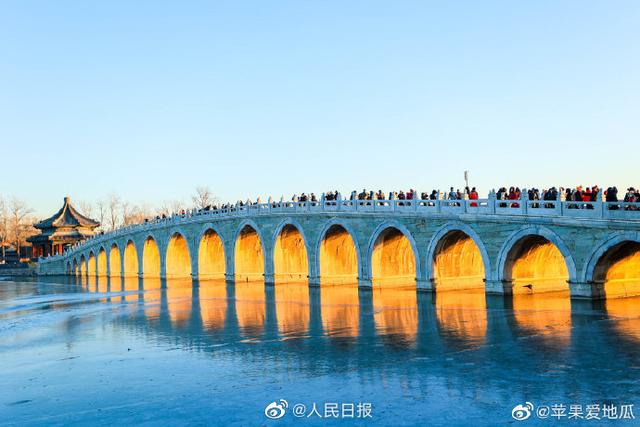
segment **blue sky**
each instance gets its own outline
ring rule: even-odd
[[[3,172],[0,195],[22,197],[43,217],[58,208],[64,196],[93,201],[115,191],[128,201],[154,203],[180,198],[187,200],[197,185],[207,185],[223,200],[336,189],[429,189],[463,186],[463,170],[470,169],[471,181],[483,193],[496,186],[605,185],[640,185],[638,174],[640,126],[640,3],[636,1],[427,2],[323,1],[135,2],[7,1],[0,6],[0,157]]]

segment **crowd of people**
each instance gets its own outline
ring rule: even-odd
[[[522,192],[526,191],[524,199],[530,201],[540,201],[540,203],[530,203],[531,208],[555,208],[555,201],[568,202],[576,202],[566,204],[567,209],[594,209],[594,203],[601,200],[611,203],[621,202],[628,203],[640,202],[640,189],[628,188],[622,200],[619,199],[617,186],[609,187],[603,192],[597,185],[588,187],[578,186],[573,188],[567,187],[552,187],[545,189],[532,188],[523,190],[516,186],[502,187],[492,193],[499,202],[498,206],[503,208],[507,207],[520,208],[523,198]],[[268,204],[276,207],[291,203],[310,202],[314,204],[322,202],[330,204],[339,200],[351,203],[360,201],[368,205],[370,201],[400,201],[397,205],[404,205],[403,201],[420,200],[422,204],[435,205],[434,201],[439,200],[447,201],[450,206],[461,206],[461,200],[471,200],[469,207],[478,207],[479,194],[475,187],[467,187],[462,190],[452,187],[446,192],[434,189],[430,192],[422,192],[418,194],[412,187],[407,191],[401,190],[388,192],[368,190],[354,191],[346,198],[337,190],[325,192],[319,199],[314,193],[302,193],[298,195],[293,195],[290,200],[285,202],[283,197],[279,202],[274,202],[270,197]],[[190,212],[203,212],[257,205],[263,204],[262,199],[258,198],[254,201],[248,200],[235,203],[214,204],[198,209],[188,211],[183,209],[169,216],[183,216]],[[636,210],[640,208],[630,205],[611,205],[607,206],[611,210],[621,209]],[[160,220],[168,218],[166,214],[155,216],[154,220]]]

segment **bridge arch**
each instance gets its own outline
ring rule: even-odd
[[[160,252],[157,239],[152,234],[148,234],[143,243],[142,262],[142,270],[144,278],[160,278],[161,272],[161,267]]]
[[[87,262],[86,258],[84,254],[83,253],[80,257],[80,275],[82,278],[86,278],[87,274]]]
[[[381,284],[415,284],[416,278],[421,278],[420,255],[416,242],[411,233],[406,226],[395,220],[390,220],[382,223],[374,230],[368,244],[368,275],[372,280]]]
[[[184,278],[191,277],[191,257],[188,243],[182,231],[175,230],[170,233],[170,237],[166,249],[165,259],[166,273],[166,278]]]
[[[337,219],[332,219],[325,224],[319,235],[319,239],[316,245],[315,270],[319,273],[320,281],[327,283],[355,283],[361,275],[361,252],[356,237],[356,233],[347,223]]]
[[[72,271],[72,269],[71,262],[69,261],[66,262],[65,273],[67,275],[71,275]]]
[[[97,274],[97,276],[103,277],[107,276],[107,253],[104,247],[105,246],[100,246],[98,250],[96,270]]]
[[[96,257],[92,249],[89,253],[87,264],[87,273],[88,277],[95,277],[97,274],[97,266]]]
[[[124,246],[123,261],[123,270],[122,275],[125,277],[129,277],[138,276],[139,272],[139,258],[137,249],[135,244],[133,240],[128,240]]]
[[[263,281],[266,268],[266,261],[264,239],[260,229],[254,221],[250,220],[245,220],[239,226],[235,234],[233,243],[234,247],[234,272],[236,280],[249,281]]]
[[[307,244],[308,240],[305,235],[303,227],[296,221],[290,218],[287,218],[279,223],[272,237],[274,276],[276,282],[296,282],[305,281],[309,275],[310,267],[309,252]]]
[[[121,265],[122,261],[122,257],[120,249],[117,244],[118,243],[113,243],[109,250],[109,277],[118,277],[122,276]]]
[[[527,281],[528,286],[530,281],[551,282],[551,284],[542,283],[538,287],[541,291],[567,289],[567,285],[559,286],[559,281],[576,282],[577,278],[576,264],[568,247],[559,235],[544,226],[526,226],[511,234],[500,249],[497,268],[498,280],[505,282],[513,282],[520,279]]]
[[[606,297],[640,295],[640,232],[627,231],[615,233],[599,242],[590,255],[582,275],[587,283],[600,283],[604,285]]]
[[[436,283],[436,289],[459,289],[471,287],[482,287],[482,281],[491,277],[491,264],[487,249],[483,241],[474,229],[465,223],[458,221],[452,221],[439,228],[432,237],[427,249],[426,264],[426,279]]]
[[[198,276],[199,280],[213,279],[218,278],[224,278],[226,271],[226,252],[225,243],[219,228],[212,223],[208,223],[202,229],[198,237]]]
[[[72,265],[73,263],[73,268],[72,272],[74,276],[78,277],[80,274],[77,258],[73,258]]]

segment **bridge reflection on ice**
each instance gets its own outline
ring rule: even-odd
[[[481,291],[424,293],[405,288],[340,286],[310,287],[304,284],[227,283],[217,280],[182,285],[156,280],[107,281],[108,293],[97,293],[63,280],[48,278],[40,282],[3,282],[0,288],[0,320],[11,327],[0,328],[0,356],[5,367],[4,385],[21,396],[7,395],[2,408],[21,424],[36,424],[43,414],[68,409],[58,419],[98,423],[106,417],[124,422],[135,412],[162,422],[169,413],[183,414],[179,408],[203,408],[201,419],[206,419],[217,406],[207,390],[232,399],[232,408],[246,409],[247,402],[260,402],[255,415],[247,424],[264,424],[264,393],[277,385],[284,396],[307,395],[314,402],[336,393],[355,393],[375,399],[373,408],[384,408],[390,399],[401,408],[397,416],[441,410],[441,403],[424,408],[435,397],[447,396],[457,407],[446,416],[449,424],[462,425],[469,419],[455,418],[462,396],[473,402],[465,407],[471,411],[492,401],[491,416],[507,408],[501,419],[508,421],[514,400],[521,401],[523,391],[542,402],[575,401],[576,383],[581,387],[578,402],[599,402],[603,397],[622,402],[638,394],[640,387],[633,374],[640,362],[640,298],[612,299],[605,301],[571,301],[566,292],[507,296],[484,295]],[[47,397],[53,383],[64,405]],[[23,396],[34,400],[18,409],[12,404]],[[158,406],[139,405],[139,397]],[[412,425],[424,421],[414,417],[406,422]],[[216,417],[228,417],[227,406]],[[133,402],[134,411],[122,410]],[[76,410],[94,405],[93,411]]]
[[[428,293],[417,292],[412,282],[381,285],[376,285],[371,289],[359,289],[356,284],[339,284],[311,287],[305,282],[278,283],[270,286],[256,281],[231,283],[221,279],[204,280],[196,283],[186,279],[99,278],[84,279],[81,290],[100,294],[100,301],[139,305],[150,324],[168,326],[176,331],[194,329],[220,333],[250,342],[267,338],[285,340],[307,339],[311,336],[322,336],[343,346],[378,337],[383,345],[407,348],[418,348],[425,335],[437,335],[439,345],[459,350],[477,348],[500,336],[507,329],[519,336],[535,336],[537,344],[549,349],[561,350],[572,344],[576,308],[601,307],[611,321],[611,330],[627,339],[640,341],[640,298],[615,298],[599,302],[571,301],[568,290],[539,293],[516,293],[510,296],[485,295],[482,289],[469,289],[468,284],[458,284],[459,290]],[[68,282],[77,283],[72,277]],[[496,317],[503,317],[497,324]]]
[[[571,329],[572,325],[571,312],[571,303],[568,289],[564,291],[549,292],[542,294],[514,294],[512,301],[512,308],[516,325],[528,333],[541,336],[547,341],[551,340],[555,341],[556,347],[563,347],[567,345],[571,338]]]

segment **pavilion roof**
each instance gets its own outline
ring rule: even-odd
[[[34,227],[40,229],[45,229],[65,227],[86,227],[92,229],[98,227],[100,223],[81,214],[72,206],[69,197],[65,197],[64,204],[60,210],[51,217],[35,224]]]

